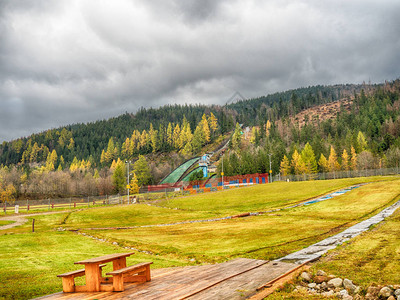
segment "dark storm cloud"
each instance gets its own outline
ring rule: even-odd
[[[0,6],[0,140],[8,140],[46,129],[76,122],[83,122],[110,117],[128,111],[134,111],[142,106],[157,106],[169,103],[213,103],[222,104],[237,90],[248,98],[297,87],[319,84],[378,82],[395,79],[399,76],[400,42],[398,34],[400,3],[396,1],[222,1],[177,1],[146,1],[136,0],[96,1],[90,0],[28,1],[2,0]]]

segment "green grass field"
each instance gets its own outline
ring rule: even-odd
[[[172,199],[157,204],[165,207],[156,207],[145,204],[93,208],[40,216],[35,216],[35,233],[31,232],[32,220],[21,226],[6,230],[0,231],[0,298],[11,299],[29,298],[56,292],[61,290],[61,280],[55,275],[80,268],[72,263],[82,259],[116,252],[128,252],[122,247],[130,247],[148,251],[153,254],[137,252],[128,259],[128,263],[153,260],[155,268],[203,263],[219,262],[237,257],[245,257],[267,259],[277,258],[300,249],[346,228],[374,214],[398,199],[400,192],[399,177],[376,177],[323,181],[276,183]],[[90,230],[90,228],[154,225],[227,216],[245,212],[262,211],[285,207],[357,183],[377,180],[385,180],[380,182],[374,182],[332,199],[306,206],[288,209],[258,216],[212,222],[136,228],[123,230],[103,229]],[[68,231],[64,231],[65,228],[78,229],[82,232],[98,238],[105,238],[106,243]],[[332,270],[340,268],[340,260],[335,264],[330,260]],[[400,254],[397,247],[397,252],[392,253],[395,262],[399,260]],[[395,267],[387,270],[398,271]],[[383,238],[389,233],[383,233]]]
[[[8,221],[0,220],[0,226],[6,225],[10,224],[15,222],[13,221]]]

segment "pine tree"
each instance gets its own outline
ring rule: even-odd
[[[304,163],[304,170],[306,174],[312,174],[317,172],[317,164],[314,152],[310,144],[308,143],[307,143],[304,148],[302,152],[301,151],[301,156]]]
[[[170,149],[174,147],[173,133],[172,126],[172,125],[169,121],[166,134],[167,135],[166,140],[168,147],[168,149]]]
[[[236,123],[235,131],[234,132],[231,141],[231,145],[233,149],[238,150],[240,149],[241,143],[241,128],[239,124],[240,123]]]
[[[257,129],[254,125],[252,128],[252,131],[250,139],[250,143],[255,144],[256,142],[257,133]]]
[[[50,155],[50,152],[46,160],[46,167],[45,167],[47,171],[54,171],[56,163],[57,163],[57,158],[58,158],[55,148]]]
[[[201,127],[203,132],[204,140],[204,144],[209,143],[210,141],[210,129],[208,123],[207,118],[205,114],[203,114],[201,123]]]
[[[294,172],[296,175],[303,174],[305,170],[305,165],[300,154],[298,152],[296,148],[292,156],[291,166],[293,167]]]
[[[158,149],[158,131],[153,128],[153,124],[151,123],[150,122],[150,126],[149,133],[151,146],[152,152],[156,152]]]
[[[141,186],[146,185],[151,183],[152,177],[150,170],[150,168],[146,159],[143,155],[139,155],[138,159],[134,164],[133,172],[137,175],[138,185]]]
[[[179,124],[177,124],[174,129],[173,134],[173,145],[175,149],[179,150],[180,148],[180,136],[181,130]]]
[[[37,143],[35,142],[32,148],[30,158],[30,162],[37,162],[38,160],[38,156],[40,149]]]
[[[322,172],[327,172],[329,170],[329,166],[328,161],[326,158],[322,153],[320,156],[319,162],[318,160],[318,165],[319,165]]]
[[[357,155],[354,147],[352,145],[351,148],[351,154],[350,169],[352,170],[356,170],[357,168]]]
[[[209,117],[208,120],[209,127],[211,132],[212,136],[214,136],[218,128],[218,124],[217,121],[218,121],[214,114],[211,112]]]
[[[340,166],[337,160],[337,157],[336,152],[333,147],[334,146],[331,146],[330,153],[328,160],[328,168],[330,172],[334,172],[340,169]]]
[[[280,171],[283,176],[286,176],[291,173],[290,172],[291,167],[290,164],[288,157],[285,154],[280,164]]]
[[[361,153],[363,150],[364,152],[367,148],[367,142],[364,135],[361,131],[359,131],[357,137],[358,151],[356,152]]]
[[[140,187],[139,186],[137,177],[135,173],[133,173],[133,178],[131,179],[130,186],[130,191],[132,194],[136,194],[140,192],[139,191]]]
[[[349,156],[346,150],[347,149],[344,149],[342,155],[342,161],[341,166],[342,170],[346,170],[345,171],[349,170]]]
[[[74,149],[75,143],[74,139],[71,137],[69,141],[69,145],[66,147],[71,151]]]
[[[265,126],[266,134],[266,136],[269,137],[270,133],[271,123],[268,119]]]
[[[121,151],[121,156],[126,159],[130,158],[129,157],[130,139],[128,138],[126,138],[124,143],[122,144]]]
[[[114,192],[118,193],[122,193],[125,189],[125,174],[124,170],[125,170],[123,162],[119,160],[115,167],[112,177],[112,180]]]

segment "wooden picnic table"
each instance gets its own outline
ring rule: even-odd
[[[109,262],[113,261],[113,270],[115,271],[126,267],[126,258],[133,254],[135,254],[132,252],[128,253],[119,253],[106,255],[81,261],[75,262],[75,264],[81,264],[85,266],[85,274],[86,286],[75,287],[78,289],[75,291],[87,292],[112,291],[112,286],[106,285],[101,285],[102,282],[107,282],[107,280],[102,277],[100,265]]]

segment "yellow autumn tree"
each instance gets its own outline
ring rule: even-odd
[[[287,176],[290,172],[291,167],[290,164],[288,157],[285,154],[280,164],[280,171],[283,176]]]
[[[266,132],[266,136],[269,137],[270,133],[271,123],[268,119],[265,126]]]
[[[357,155],[354,147],[352,145],[351,148],[351,152],[350,169],[352,170],[356,170],[357,168]]]
[[[180,134],[181,130],[179,124],[177,124],[174,129],[173,134],[173,145],[175,149],[180,149]]]
[[[293,154],[292,157],[291,165],[293,168],[295,174],[298,175],[304,173],[305,169],[305,165],[303,160],[301,156],[296,149]]]
[[[131,179],[130,186],[130,191],[132,194],[136,194],[139,193],[139,188],[140,188],[138,184],[138,180],[136,174],[137,173],[133,173],[133,178]]]
[[[208,120],[209,127],[212,134],[214,134],[218,128],[217,117],[216,119],[215,115],[211,112],[209,117]]]
[[[329,166],[328,161],[326,158],[322,153],[320,156],[319,162],[318,160],[318,165],[319,165],[322,172],[327,172],[329,170]]]
[[[206,143],[210,142],[211,137],[210,136],[210,129],[208,123],[207,118],[205,114],[203,114],[201,122],[201,125],[204,136],[205,142]]]
[[[0,185],[0,200],[3,204],[4,203],[6,202],[11,204],[14,203],[15,199],[16,190],[14,186],[11,184],[10,184],[3,188]]]
[[[346,149],[344,149],[342,155],[342,161],[341,166],[342,170],[346,170],[345,171],[349,170],[350,166],[349,165],[349,156]]]
[[[333,146],[331,146],[330,153],[328,160],[328,168],[330,172],[334,172],[338,170],[339,170],[340,166],[337,159],[337,155],[335,150],[334,150]]]

